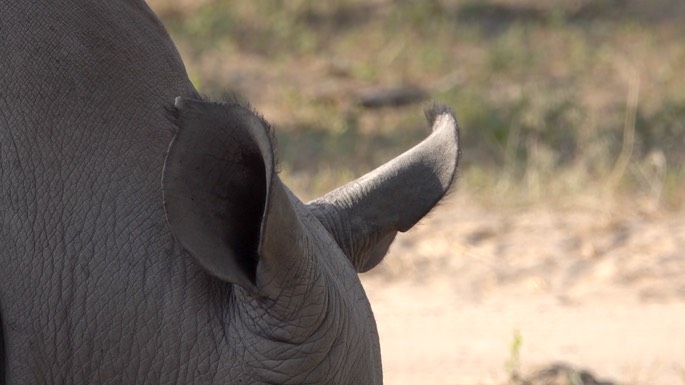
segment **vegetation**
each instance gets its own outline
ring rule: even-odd
[[[545,199],[560,199],[577,194],[645,200],[659,208],[685,207],[685,150],[685,75],[685,47],[681,40],[685,7],[675,0],[488,0],[376,0],[290,1],[154,0],[151,5],[161,14],[184,55],[191,77],[201,91],[215,97],[227,91],[241,93],[276,126],[284,177],[305,195],[318,193],[378,165],[425,136],[426,131],[419,105],[370,109],[359,105],[360,92],[370,87],[420,86],[434,99],[452,105],[462,126],[463,160],[460,188],[488,199],[530,202]]]
[[[506,363],[506,370],[508,374],[509,380],[509,385],[522,385],[521,372],[521,349],[523,341],[522,335],[519,330],[515,330],[512,341],[509,348],[510,356]]]

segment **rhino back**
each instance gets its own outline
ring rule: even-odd
[[[12,383],[98,383],[104,379],[146,379],[153,382],[182,378],[183,369],[198,362],[171,362],[171,341],[182,329],[195,336],[197,313],[207,312],[207,290],[221,294],[225,287],[206,288],[209,283],[195,266],[180,255],[166,226],[160,192],[160,179],[164,156],[174,130],[166,109],[176,95],[193,94],[181,60],[161,24],[142,1],[93,2],[75,1],[3,1],[0,17],[0,52],[0,88],[0,262],[0,302],[3,325],[6,374]],[[177,305],[203,292],[203,299],[184,309]],[[135,366],[121,361],[145,354],[149,359]],[[196,344],[213,336],[198,337]],[[195,360],[207,359],[207,354],[201,354]]]

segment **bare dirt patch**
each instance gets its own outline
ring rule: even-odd
[[[682,214],[643,210],[627,205],[576,204],[565,207],[543,206],[518,210],[513,207],[488,210],[458,195],[412,231],[400,237],[383,265],[363,278],[377,318],[383,351],[385,379],[387,384],[505,384],[512,374],[512,343],[515,335],[521,335],[520,370],[529,376],[537,369],[559,362],[590,370],[599,382],[627,384],[685,384],[685,236],[685,220]],[[557,384],[549,379],[530,383]]]

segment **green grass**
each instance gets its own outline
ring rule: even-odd
[[[514,330],[513,337],[509,347],[509,358],[506,363],[506,370],[508,374],[509,385],[522,385],[521,360],[521,350],[523,342],[523,338],[519,330]]]
[[[184,55],[193,81],[202,91],[215,97],[227,89],[244,93],[277,127],[284,176],[300,182],[305,193],[317,194],[394,156],[426,134],[420,106],[368,111],[356,104],[355,92],[370,86],[418,85],[427,89],[433,99],[452,105],[463,129],[462,188],[506,200],[514,194],[528,201],[592,191],[645,198],[664,208],[685,207],[684,181],[685,141],[685,46],[681,44],[685,9],[676,0],[662,1],[664,8],[651,7],[648,0],[523,1],[437,1],[338,0],[329,2],[257,0],[249,2],[202,1],[186,7],[159,0],[151,2],[159,10]]]

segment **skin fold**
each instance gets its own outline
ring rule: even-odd
[[[179,55],[160,21],[143,1],[48,1],[0,0],[0,195],[0,384],[382,384],[379,342],[373,314],[357,275],[380,263],[397,232],[409,230],[446,194],[454,180],[459,157],[458,128],[451,110],[435,105],[426,114],[434,132],[420,144],[374,171],[311,202],[301,202],[275,174],[271,126],[257,113],[241,103],[203,101],[190,83]]]

